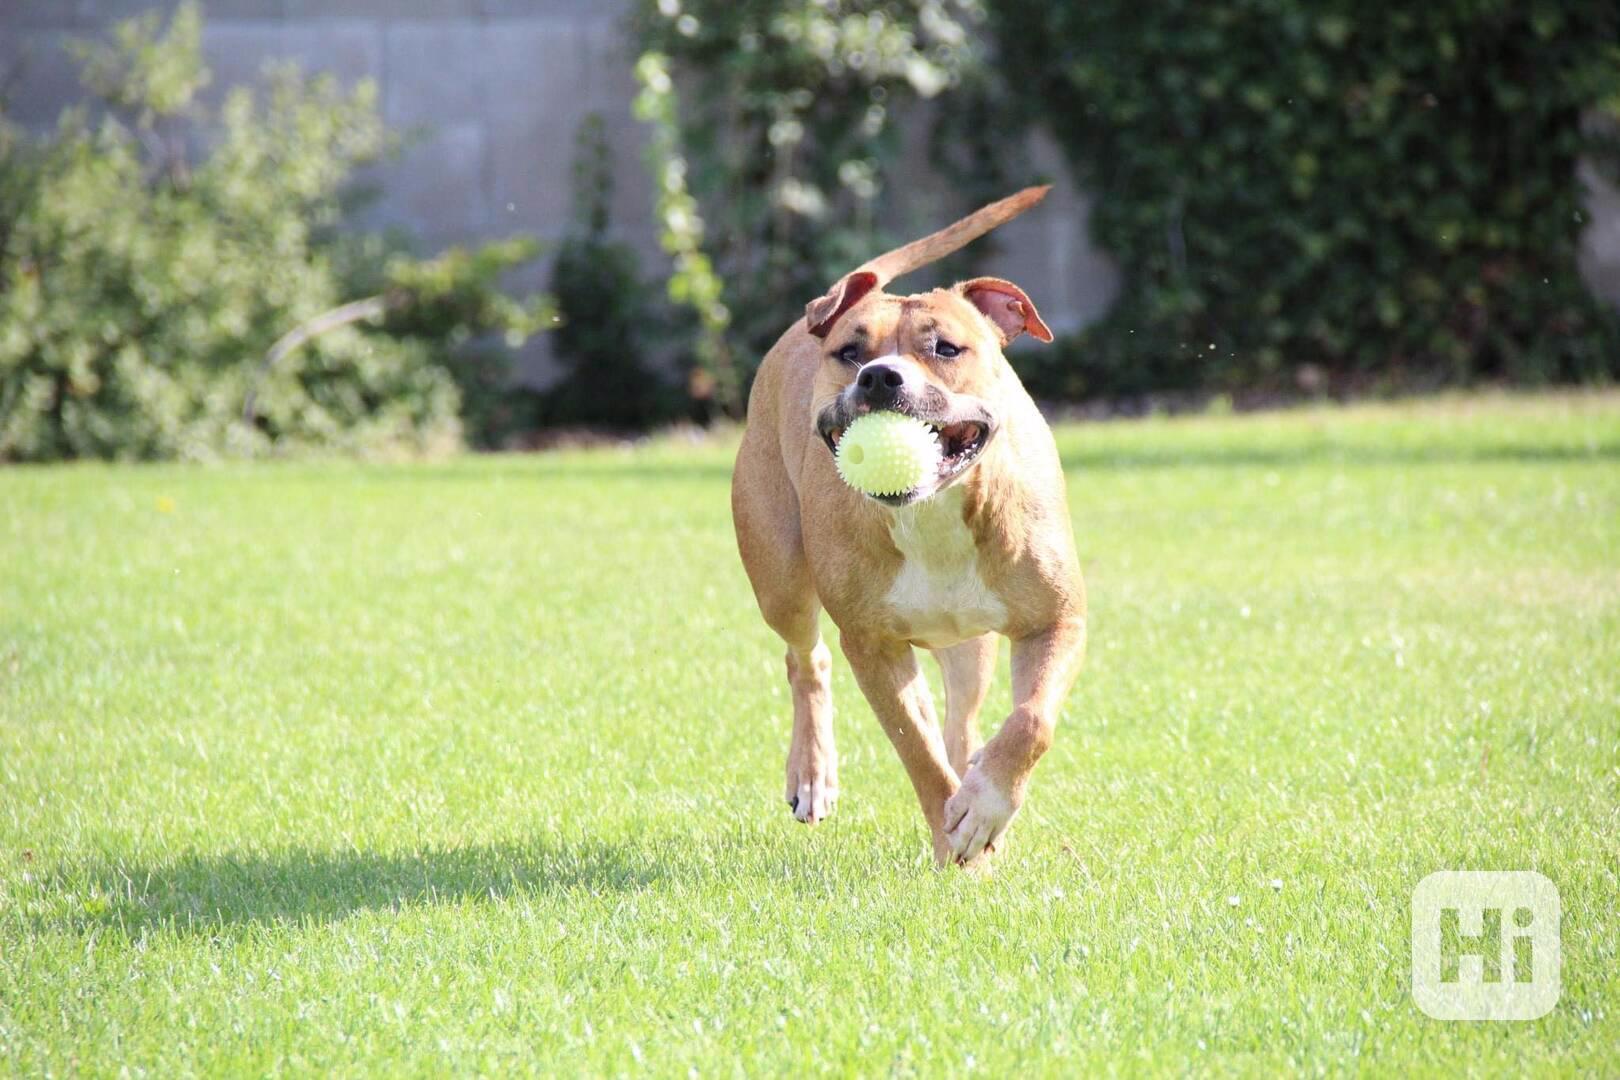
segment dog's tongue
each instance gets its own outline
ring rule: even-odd
[[[947,454],[955,452],[972,439],[976,431],[975,426],[967,421],[943,426],[939,432]]]

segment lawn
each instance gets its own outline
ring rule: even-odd
[[[991,876],[932,869],[925,829],[899,765],[834,649],[843,796],[835,817],[812,830],[792,821],[781,790],[790,711],[779,645],[759,620],[734,550],[726,498],[732,442],[400,464],[22,468],[0,471],[0,1073],[346,1073],[969,1074],[1118,1072],[1615,1074],[1620,1053],[1620,395],[1454,398],[1407,405],[1065,426],[1058,432],[1091,600],[1089,661]],[[1435,869],[1538,869],[1562,892],[1563,1000],[1546,1018],[1519,1023],[1436,1022],[1411,1002],[1409,903],[1416,882]],[[1005,661],[985,717],[992,728],[1008,707]]]

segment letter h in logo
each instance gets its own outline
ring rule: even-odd
[[[1560,899],[1553,882],[1536,872],[1454,872],[1432,873],[1419,884],[1412,897],[1413,996],[1421,1010],[1438,1020],[1528,1020],[1543,1016],[1555,1006],[1561,994]]]

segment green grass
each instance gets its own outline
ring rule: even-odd
[[[395,465],[17,469],[0,472],[0,1073],[565,1072],[734,1075],[1143,1072],[1616,1073],[1620,1050],[1620,396],[1456,399],[1394,407],[1066,427],[1059,434],[1092,602],[1090,659],[993,877],[934,872],[910,787],[840,658],[834,661],[844,798],[831,822],[807,831],[781,802],[789,707],[778,644],[759,621],[734,551],[727,508],[730,444]],[[1422,1016],[1409,998],[1409,897],[1429,871],[1538,868],[1562,890],[1564,994],[1552,1015],[1524,1023],[1442,1023]],[[1008,707],[1005,665],[986,714],[992,726]]]

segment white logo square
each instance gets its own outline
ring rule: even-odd
[[[1425,877],[1412,895],[1412,993],[1419,1008],[1430,1017],[1443,1020],[1533,1020],[1549,1013],[1561,996],[1560,895],[1550,879],[1533,871],[1440,871]]]

